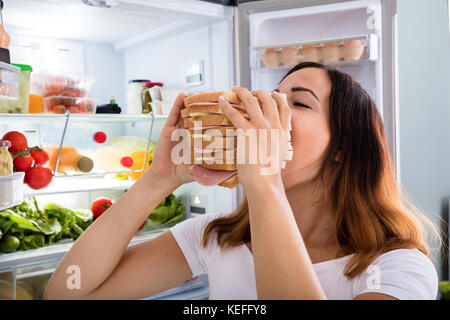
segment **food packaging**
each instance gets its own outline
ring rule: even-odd
[[[64,114],[67,110],[71,113],[79,113],[92,114],[96,112],[96,103],[94,99],[88,98],[82,98],[63,96],[55,96],[51,97],[44,98],[44,102],[45,112],[48,113]]]
[[[276,67],[280,66],[281,62],[281,49],[271,48],[267,48],[261,58],[263,63],[265,67]]]
[[[93,77],[86,75],[63,74],[46,72],[40,72],[32,75],[31,83],[31,93],[39,95],[44,98],[52,96],[68,96],[80,98],[88,96],[92,85],[95,82]]]
[[[29,99],[29,113],[44,113],[45,111],[43,99],[42,97],[38,95],[30,94]]]
[[[282,48],[281,59],[281,65],[286,66],[293,66],[299,63],[300,59],[298,55],[296,54],[297,48],[292,46],[290,47],[284,47]]]
[[[341,47],[343,59],[347,61],[361,60],[364,55],[365,51],[365,47],[361,42],[360,40],[350,40],[352,41],[347,41],[343,42],[343,46]]]
[[[23,202],[23,184],[25,173],[23,172],[16,172],[11,174],[0,176],[0,210],[2,210],[13,206],[18,205]]]
[[[324,43],[319,50],[320,54],[319,55],[321,60],[325,63],[335,62],[339,62],[341,58],[341,49],[337,42],[333,42],[329,43]]]
[[[29,105],[30,80],[30,76],[32,71],[32,67],[28,65],[14,64],[12,65],[20,68],[19,78],[18,94],[18,98],[15,100],[0,100],[0,113],[28,113]]]
[[[154,115],[163,115],[162,102],[160,101],[153,101],[149,104],[151,104],[152,110],[154,113]]]
[[[297,52],[298,53],[300,62],[319,62],[319,58],[317,46],[318,45],[312,44],[308,45],[305,45],[300,48]]]

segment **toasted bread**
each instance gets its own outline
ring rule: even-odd
[[[197,137],[193,135],[201,134],[205,137],[210,137],[208,136],[215,137],[217,136],[222,137],[237,137],[236,128],[232,126],[217,126],[219,127],[209,128],[203,128],[199,130],[194,130],[194,128],[189,128],[188,130],[190,135],[194,138]]]
[[[194,135],[189,139],[190,144],[195,145],[197,144],[199,147],[204,148],[221,148],[219,149],[235,148],[237,145],[237,137],[222,137],[218,136],[214,137],[210,137],[201,135],[198,136]]]
[[[183,118],[190,116],[192,116],[192,114],[200,114],[204,113],[208,114],[212,113],[213,114],[224,114],[224,113],[220,107],[216,104],[217,105],[193,105],[186,107],[180,111]],[[237,107],[234,108],[241,113],[245,118],[249,119],[249,116],[244,109]]]
[[[220,183],[218,185],[223,187],[230,188],[231,189],[236,187],[239,183],[239,179],[237,174],[236,174],[231,177]]]
[[[218,102],[219,100],[219,96],[224,96],[225,99],[231,103],[236,104],[240,104],[241,102],[239,98],[236,93],[228,91],[214,91],[212,92],[204,92],[192,95],[189,96],[184,99],[184,105],[187,106],[190,104],[198,102]]]
[[[214,125],[221,126],[231,126],[233,125],[229,119],[223,114],[209,114],[211,115],[207,115],[190,117],[183,118],[183,124],[185,128],[193,129],[195,125],[195,121],[199,122],[201,127],[206,126]]]

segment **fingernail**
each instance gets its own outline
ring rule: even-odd
[[[219,98],[219,102],[224,102],[225,100],[224,96],[219,96],[218,100]]]

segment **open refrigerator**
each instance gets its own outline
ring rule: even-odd
[[[66,58],[78,72],[98,72],[97,85],[118,88],[124,92],[128,81],[149,75],[171,87],[182,88],[187,92],[230,90],[235,85],[256,89],[273,90],[292,64],[282,59],[285,47],[297,51],[313,46],[318,51],[314,59],[334,66],[350,74],[363,85],[376,102],[384,121],[388,143],[397,173],[398,153],[396,101],[396,54],[395,41],[396,19],[396,0],[362,0],[348,1],[328,0],[306,1],[280,0],[246,1],[234,6],[194,0],[121,0],[112,8],[91,8],[76,0],[59,2],[48,0],[18,0],[5,9],[13,17],[31,17],[39,11],[41,20],[49,15],[71,9],[88,15],[84,26],[74,34],[58,32],[50,28],[35,31],[12,18],[10,26],[21,40],[16,43],[16,53],[36,57],[39,49],[31,39],[46,37],[81,41],[82,45],[66,42]],[[125,140],[125,144],[133,144],[136,140],[156,143],[167,115],[144,114],[136,115],[125,114],[0,114],[0,133],[15,130],[26,132],[35,145],[70,146],[95,158],[105,146],[92,142],[93,132],[105,132],[109,142],[129,136],[136,138],[131,142]],[[65,241],[41,248],[0,254],[0,280],[4,285],[0,297],[8,299],[40,299],[49,277],[73,242]],[[133,185],[134,179],[119,180],[114,178],[117,173],[128,174],[95,166],[92,173],[65,175],[57,170],[50,186],[40,190],[23,187],[24,197],[36,197],[39,207],[49,203],[58,203],[73,209],[88,209],[92,200],[102,195],[117,199]],[[243,199],[243,189],[240,185],[232,190],[219,187],[205,187],[193,182],[180,187],[173,192],[183,203],[184,215],[178,222],[211,212],[232,212]],[[201,275],[165,292],[144,299],[209,299],[208,275]],[[356,58],[348,59],[341,57],[327,61],[319,55],[327,44],[349,42],[354,40],[362,44],[363,50]],[[96,43],[106,44],[114,55],[119,57],[110,68],[121,69],[120,73],[102,79],[105,69],[100,67],[101,60],[109,59],[109,52],[94,51]],[[147,225],[133,237],[130,245],[151,239],[169,229],[172,225]],[[276,52],[278,59],[274,65],[266,58],[269,52]],[[144,143],[142,147],[147,153],[152,146]],[[158,22],[152,25],[149,19]],[[79,60],[78,50],[83,58]]]

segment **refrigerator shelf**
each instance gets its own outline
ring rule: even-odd
[[[358,35],[345,37],[331,38],[286,43],[271,44],[263,46],[257,46],[251,47],[251,69],[258,72],[275,71],[284,71],[303,61],[310,61],[319,62],[328,65],[340,67],[343,66],[358,66],[373,63],[379,61],[379,37],[375,34],[371,33],[367,35]],[[357,40],[361,41],[361,45],[353,48],[347,48],[341,45],[343,42]],[[325,43],[335,43],[340,44],[330,49],[322,48]],[[310,48],[306,54],[301,50],[302,46],[315,45],[315,48]],[[268,52],[267,49],[278,49],[274,52]],[[289,48],[289,51],[284,52],[283,48]]]
[[[79,192],[87,192],[109,190],[127,190],[134,184],[135,180],[127,180],[109,179],[100,177],[94,178],[72,178],[68,177],[63,179],[54,179],[48,187],[37,190],[32,189],[27,186],[24,186],[24,196],[27,197],[44,195],[59,194]]]
[[[251,50],[263,50],[271,48],[280,48],[289,47],[296,46],[294,47],[314,44],[319,45],[327,43],[338,42],[342,42],[356,40],[367,41],[371,37],[376,36],[374,33],[369,35],[361,35],[347,36],[331,38],[326,38],[313,40],[293,42],[286,42],[261,46],[257,46],[251,47]]]
[[[71,240],[63,240],[60,244],[55,244],[41,248],[24,251],[19,251],[11,253],[0,253],[0,270],[4,270],[13,269],[17,267],[21,268],[36,265],[40,265],[49,261],[59,261],[70,249],[74,242]],[[161,230],[157,230],[145,232],[138,232],[130,241],[129,245],[133,245],[145,241],[155,238],[163,233],[166,229]],[[23,278],[27,277],[24,273],[20,276]]]
[[[163,121],[167,119],[168,115],[161,115],[141,114],[132,115],[122,114],[72,114],[68,113],[72,122],[83,122],[87,121],[92,122],[132,122],[154,120]],[[11,122],[11,121],[20,122],[30,122],[51,121],[57,122],[64,121],[68,115],[64,114],[53,114],[49,113],[31,114],[7,113],[0,113],[0,123],[4,121]]]
[[[346,67],[352,67],[370,65],[375,63],[376,62],[370,60],[366,58],[367,59],[356,60],[346,61],[332,62],[322,63],[328,66],[332,66],[337,68]],[[287,73],[293,66],[294,65],[290,66],[286,66],[270,67],[260,66],[256,68],[258,72],[265,73]]]

